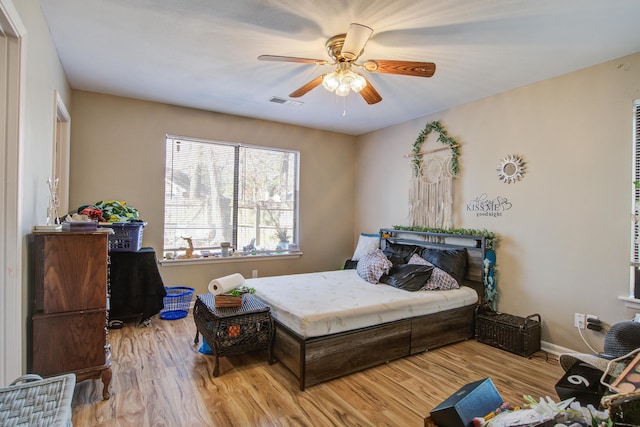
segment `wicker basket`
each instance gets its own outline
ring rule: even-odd
[[[540,350],[541,330],[541,318],[539,314],[534,314],[530,315],[525,318],[489,310],[478,310],[475,319],[476,326],[475,331],[477,340],[484,343],[525,357],[529,357],[536,352]]]
[[[43,379],[39,375],[27,374],[17,379],[8,387],[0,388],[0,426],[41,426],[64,427],[72,425],[72,412],[71,405],[76,379],[75,374],[69,374]]]
[[[609,409],[609,417],[615,426],[633,426],[637,427],[640,423],[640,390],[628,393],[623,393],[614,395],[606,396],[602,399],[602,406],[607,409]]]

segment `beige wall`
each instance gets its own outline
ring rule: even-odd
[[[47,216],[48,194],[47,179],[52,173],[54,134],[54,126],[56,114],[54,92],[58,91],[67,108],[70,109],[71,92],[46,23],[37,0],[22,0],[13,2],[27,29],[26,43],[25,80],[25,114],[22,144],[22,153],[21,174],[22,216],[25,233],[29,233],[34,225],[44,223]]]
[[[543,341],[578,350],[588,350],[573,327],[574,312],[598,315],[607,324],[631,318],[636,311],[627,309],[618,296],[629,296],[629,272],[632,189],[632,104],[640,95],[640,53],[524,87],[359,137],[358,144],[356,182],[368,184],[357,186],[355,233],[375,231],[382,226],[409,225],[407,197],[411,173],[410,160],[402,156],[410,152],[419,132],[430,121],[438,119],[461,145],[460,174],[455,182],[454,227],[492,230],[502,239],[497,251],[498,267],[499,310],[521,316],[539,312],[543,320]],[[498,196],[507,199],[513,206],[499,217],[480,217],[466,209],[468,203],[483,194],[494,200]],[[520,182],[508,185],[498,180],[496,169],[501,159],[512,154],[521,155],[526,162],[526,173]],[[602,334],[586,331],[585,336],[597,348],[602,349]],[[430,138],[424,147],[437,147],[437,143]]]
[[[211,279],[236,272],[249,277],[255,268],[261,276],[336,269],[353,253],[355,137],[264,121],[81,91],[73,91],[70,208],[104,199],[124,200],[139,210],[142,218],[149,223],[144,232],[143,245],[155,248],[159,256],[162,250],[163,232],[165,134],[171,134],[300,150],[300,247],[304,255],[298,259],[217,263],[186,266],[164,266],[160,268],[166,286],[190,286],[203,293]]]
[[[24,89],[21,121],[19,191],[20,232],[23,237],[22,258],[22,271],[17,274],[23,281],[21,318],[16,324],[16,328],[22,332],[22,349],[15,349],[14,345],[9,346],[0,343],[5,352],[21,351],[23,363],[22,372],[15,373],[14,377],[26,371],[28,325],[29,325],[29,273],[30,262],[27,251],[27,238],[36,224],[44,224],[47,214],[48,197],[47,178],[52,175],[55,111],[54,94],[56,90],[66,106],[70,107],[70,90],[47,25],[41,12],[38,0],[21,0],[12,2],[26,30],[26,35],[23,40],[25,56],[23,62]]]
[[[138,208],[149,223],[143,243],[160,251],[162,242],[162,189],[165,133],[298,149],[301,153],[301,246],[305,256],[292,260],[210,264],[187,267],[161,267],[166,285],[188,285],[203,291],[209,279],[236,271],[246,275],[257,268],[262,276],[335,268],[352,253],[356,233],[374,231],[383,226],[407,223],[407,200],[410,163],[405,157],[419,132],[431,120],[441,120],[449,132],[462,144],[461,173],[455,184],[454,226],[490,229],[502,237],[498,250],[499,310],[519,315],[541,313],[543,320],[543,339],[557,346],[586,350],[573,326],[573,312],[597,314],[609,325],[634,315],[617,297],[628,294],[631,196],[631,104],[640,97],[639,54],[518,89],[356,138],[298,127],[74,90],[71,96],[36,0],[15,2],[29,32],[24,145],[23,149],[22,208],[25,234],[46,216],[46,178],[51,172],[50,144],[53,138],[53,89],[60,90],[72,116],[70,207],[109,198],[125,200]],[[480,217],[466,210],[466,204],[483,194],[507,199],[513,207],[500,217]],[[507,185],[496,179],[497,162],[511,153],[523,156],[527,169],[523,181]],[[587,331],[587,338],[598,348],[603,336]]]

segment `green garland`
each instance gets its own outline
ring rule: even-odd
[[[462,228],[446,229],[426,227],[416,226],[405,226],[393,225],[392,227],[396,230],[406,231],[425,232],[458,235],[466,235],[484,237],[486,240],[486,245],[487,249],[491,249],[497,245],[498,237],[495,233],[484,229],[480,230],[474,229],[466,229]]]
[[[451,170],[454,176],[458,174],[459,170],[459,166],[458,159],[460,155],[459,145],[453,138],[449,137],[446,131],[439,121],[434,121],[427,124],[423,130],[420,133],[413,145],[413,152],[414,156],[413,158],[414,172],[418,173],[422,164],[422,155],[419,154],[421,150],[422,145],[431,132],[435,130],[439,134],[438,139],[441,143],[450,147],[452,155],[451,164]]]

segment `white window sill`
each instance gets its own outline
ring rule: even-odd
[[[277,260],[298,258],[302,256],[303,252],[262,254],[250,255],[234,256],[224,257],[216,256],[185,259],[166,259],[164,258],[158,261],[163,266],[169,267],[202,264],[226,263],[233,262],[262,261],[269,260]]]
[[[636,309],[640,310],[640,299],[635,298],[631,297],[627,297],[619,296],[618,298],[623,301],[624,301],[627,308]]]

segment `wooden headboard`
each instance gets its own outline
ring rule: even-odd
[[[414,245],[428,248],[449,249],[455,249],[466,248],[468,256],[468,265],[464,285],[473,288],[483,300],[485,294],[484,277],[484,267],[483,262],[487,251],[486,244],[486,238],[482,236],[410,231],[382,228],[380,231],[381,239],[380,246],[383,250],[387,241],[398,244]]]

